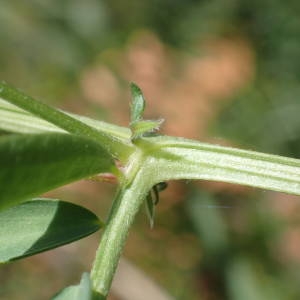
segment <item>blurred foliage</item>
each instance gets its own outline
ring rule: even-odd
[[[291,156],[300,158],[300,84],[300,30],[299,5],[298,1],[260,0],[203,0],[199,1],[141,0],[124,1],[116,0],[10,1],[0,0],[0,77],[23,89],[28,93],[70,108],[74,111],[92,114],[122,124],[128,123],[128,81],[134,80],[142,86],[148,102],[148,114],[167,118],[164,132]],[[157,220],[154,230],[148,230],[144,215],[140,216],[129,238],[125,253],[165,286],[176,299],[233,299],[270,299],[299,300],[300,235],[299,216],[300,211],[299,198],[275,193],[256,192],[231,185],[206,183],[199,185],[171,183],[163,195],[157,211]],[[63,265],[59,268],[50,268],[54,261],[62,262],[61,252],[51,260],[52,254],[37,257],[3,267],[0,273],[3,283],[0,289],[0,297],[4,299],[37,299],[45,298],[71,280],[78,281],[74,274],[80,274],[92,259],[96,242],[84,246],[84,241],[79,246],[90,253],[86,262],[80,261],[78,266]],[[65,189],[59,198],[82,201],[102,214],[109,205],[112,192],[101,202],[93,203],[105,187],[91,189],[83,183]],[[15,286],[36,288],[47,276],[49,289],[36,297],[37,290],[17,298]],[[36,260],[48,271],[37,270]]]
[[[281,251],[280,241],[282,235],[287,229],[285,222],[267,206],[272,205],[271,198],[268,204],[263,195],[258,203],[254,196],[245,196],[243,200],[248,202],[238,206],[236,197],[226,198],[226,213],[216,210],[209,209],[208,205],[224,202],[224,195],[213,195],[197,190],[191,194],[187,203],[187,211],[193,222],[195,230],[200,238],[205,255],[199,267],[198,285],[201,289],[205,299],[230,299],[234,300],[243,299],[297,299],[300,293],[300,289],[296,278],[292,280],[294,273],[298,271],[299,265],[289,259],[285,261]]]
[[[1,44],[0,55],[1,77],[14,82],[21,87],[33,86],[37,92],[41,91],[43,95],[60,93],[69,88],[71,84],[75,84],[76,77],[81,68],[91,60],[105,39],[107,23],[105,9],[102,3],[96,0],[80,1],[73,0],[69,1],[40,1],[32,0],[24,2],[2,0],[1,5],[0,16],[0,32]]]

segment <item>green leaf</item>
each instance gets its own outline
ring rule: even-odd
[[[52,124],[21,109],[16,106],[11,104],[0,98],[0,129],[8,132],[29,134],[32,133],[46,133],[50,132],[65,133],[68,132]],[[107,123],[102,121],[96,120],[86,117],[68,113],[64,112],[74,118],[97,130],[113,136],[118,139],[123,140],[125,144],[130,138],[130,130],[127,128]]]
[[[169,185],[165,182],[160,182],[154,186],[153,189],[155,190],[156,194],[156,199],[155,203],[156,205],[159,201],[159,194],[157,193],[164,191],[168,186]]]
[[[116,157],[124,156],[124,153],[130,152],[130,146],[117,138],[112,136],[104,131],[97,130],[96,128],[87,124],[69,114],[64,113],[64,112],[51,107],[26,95],[22,92],[14,88],[3,82],[0,82],[0,98],[24,110],[29,113],[54,125],[64,131],[98,141],[110,153]]]
[[[152,198],[152,194],[151,191],[150,191],[147,196],[145,201],[146,207],[147,216],[148,216],[150,224],[150,225],[151,230],[154,226],[155,208],[155,204]]]
[[[180,138],[165,137],[159,137],[147,138],[147,141],[139,141],[139,146],[144,148],[149,155],[146,167],[152,168],[152,172],[153,176],[148,176],[148,180],[154,184],[161,181],[166,181],[172,179],[196,179],[220,181],[245,185],[293,194],[300,195],[300,160],[274,155],[207,144]]]
[[[79,285],[70,286],[65,288],[53,297],[52,300],[103,300],[106,298],[92,290],[92,285],[89,274],[87,273],[83,273],[81,280],[79,284]]]
[[[135,83],[132,83],[130,84],[132,97],[131,108],[131,123],[134,123],[141,120],[145,107],[145,100],[143,94],[141,90]]]
[[[6,262],[24,257],[29,256],[73,242],[93,233],[99,229],[102,225],[97,216],[88,210],[80,206],[70,203],[57,200],[47,199],[40,198],[17,205],[0,212],[0,262]]]
[[[164,120],[163,119],[160,119],[156,120],[143,120],[129,124],[132,131],[132,134],[131,139],[133,140],[138,138],[142,136],[146,133],[150,133],[154,131],[159,129],[160,125],[162,124]]]
[[[117,171],[113,161],[104,149],[97,143],[85,138],[68,134],[58,134],[51,133],[47,134],[17,135],[0,136],[0,207],[2,208],[39,195],[44,192],[62,185],[102,172],[116,173]]]
[[[130,128],[132,133],[131,138],[131,140],[134,140],[138,138],[143,136],[143,134],[148,133],[150,133],[158,129],[163,122],[164,120],[163,119],[155,120],[143,120],[143,115],[142,117],[145,107],[145,100],[143,94],[141,90],[136,84],[132,83],[131,84],[132,101],[131,106],[131,117]]]
[[[9,132],[20,133],[26,133],[24,134],[33,133],[56,132],[66,132],[58,127],[31,114],[1,99],[0,100],[0,128],[5,131]]]
[[[83,273],[81,280],[79,285],[70,286],[64,289],[52,298],[52,300],[90,300],[92,299],[92,295],[91,282],[88,273]]]
[[[147,195],[145,200],[147,216],[148,216],[150,224],[150,228],[153,228],[154,226],[155,211],[155,207],[159,202],[159,193],[167,188],[167,183],[165,182],[160,182],[155,185],[152,188]]]

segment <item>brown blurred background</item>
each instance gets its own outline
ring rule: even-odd
[[[300,5],[297,1],[261,0],[161,1],[135,0],[127,2],[116,0],[10,1],[0,0],[0,78],[24,90],[29,94],[58,107],[77,113],[125,126],[129,123],[129,82],[134,81],[142,88],[147,100],[146,117],[166,119],[162,130],[164,134],[180,136],[223,145],[227,145],[299,158],[300,148],[300,50]],[[166,191],[162,192],[157,211],[154,229],[150,229],[145,213],[139,214],[127,242],[124,256],[176,299],[231,300],[300,299],[300,198],[292,196],[226,184],[209,182],[170,182]],[[0,299],[14,300],[29,299],[34,300],[47,299],[64,286],[77,283],[83,271],[89,271],[101,233],[67,246],[2,266],[0,270]],[[82,181],[48,193],[47,195],[82,204],[105,219],[115,191],[116,186],[96,182]],[[118,296],[112,292],[111,299],[132,299]],[[137,281],[136,289],[141,288]]]

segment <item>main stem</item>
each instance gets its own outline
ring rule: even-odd
[[[97,250],[96,255],[91,272],[91,277],[93,285],[93,289],[105,297],[108,295],[112,280],[116,270],[118,263],[129,229],[133,222],[134,218],[147,194],[151,186],[146,178],[147,178],[146,170],[142,168],[136,171],[132,170],[133,174],[129,174],[130,182],[126,181],[121,185],[114,201],[99,247]]]

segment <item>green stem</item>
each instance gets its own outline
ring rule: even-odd
[[[147,178],[148,171],[141,167],[139,170],[133,169],[127,174],[126,178],[130,178],[130,182],[128,180],[122,184],[117,194],[112,207],[98,250],[97,250],[91,273],[91,277],[94,290],[106,297],[109,291],[113,277],[115,273],[120,256],[130,227],[132,225],[134,218],[145,198],[151,186],[148,180],[144,180]],[[134,167],[143,165],[137,160],[135,160]]]

